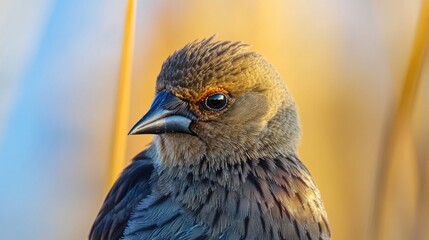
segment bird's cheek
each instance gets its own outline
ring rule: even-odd
[[[231,109],[222,116],[223,120],[221,121],[228,123],[228,125],[240,125],[248,126],[250,125],[254,126],[258,126],[265,118],[268,114],[271,108],[269,103],[264,95],[257,93],[252,92],[244,95],[236,99],[235,105],[231,107]]]
[[[200,122],[196,122],[191,125],[191,129],[201,141],[208,145],[211,145],[216,144],[219,142],[223,142],[231,140],[232,136],[230,131],[230,127],[222,123],[214,121],[205,122],[199,121]]]

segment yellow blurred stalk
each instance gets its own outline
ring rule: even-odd
[[[429,33],[429,0],[423,0],[420,11],[420,15],[417,24],[409,62],[400,98],[390,123],[388,131],[385,139],[381,157],[376,174],[375,196],[373,208],[373,216],[370,222],[370,239],[375,240],[380,239],[383,214],[383,206],[386,196],[386,191],[388,184],[388,177],[391,167],[391,161],[394,157],[395,149],[400,148],[401,146],[402,137],[406,136],[410,126],[414,103],[415,103],[417,92],[421,78],[421,74],[423,62],[427,48]]]
[[[116,180],[126,164],[125,155],[126,157],[126,140],[128,129],[128,120],[130,105],[131,75],[132,71],[133,55],[134,35],[136,12],[136,0],[128,0],[126,13],[124,37],[123,40],[122,54],[117,96],[117,104],[115,114],[115,120],[113,142],[110,165],[109,168],[109,178],[107,186],[108,190]]]

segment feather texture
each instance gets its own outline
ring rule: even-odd
[[[235,183],[226,184],[214,179],[191,175],[182,176],[176,175],[174,170],[164,170],[158,175],[155,171],[151,159],[137,157],[124,172],[109,194],[92,229],[90,239],[167,239],[326,239],[330,239],[330,231],[320,195],[309,173],[303,164],[294,156],[279,156],[278,158],[249,160],[240,164],[232,165],[222,170],[223,174],[230,176],[234,175],[239,177],[226,177]],[[170,187],[163,187],[166,183]],[[220,171],[217,175],[222,177]]]
[[[309,172],[296,155],[296,148],[300,135],[299,119],[294,102],[283,81],[271,65],[260,54],[244,51],[247,45],[237,42],[215,42],[211,38],[189,44],[169,57],[164,64],[157,82],[157,97],[142,123],[155,125],[157,135],[147,150],[138,155],[124,171],[108,195],[90,233],[90,240],[104,240],[179,239],[183,240],[208,239],[234,240],[238,239],[307,240],[321,240],[330,239],[330,230],[320,194]],[[202,106],[204,98],[213,92],[227,95],[228,103],[220,111],[212,111]],[[188,131],[178,133],[176,127],[188,127]]]

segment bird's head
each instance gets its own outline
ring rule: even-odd
[[[162,152],[161,161],[171,164],[193,164],[204,157],[214,165],[227,161],[239,161],[251,157],[261,157],[265,155],[280,154],[286,154],[295,152],[300,133],[298,118],[294,102],[281,78],[271,64],[262,56],[254,52],[246,51],[247,45],[239,42],[217,42],[212,37],[201,41],[191,43],[172,54],[164,63],[157,80],[156,91],[156,96],[149,110],[137,124],[131,129],[130,134],[158,134],[154,141],[158,152]]]

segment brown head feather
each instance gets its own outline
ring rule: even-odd
[[[197,133],[197,137],[184,134],[165,134],[156,137],[155,144],[160,148],[175,149],[161,158],[164,164],[183,164],[188,165],[193,163],[205,156],[210,156],[209,163],[215,168],[229,162],[243,161],[250,157],[257,158],[265,155],[294,153],[300,134],[299,122],[294,102],[288,92],[285,84],[272,65],[262,55],[247,50],[249,45],[240,42],[216,41],[212,37],[192,42],[174,53],[165,61],[157,80],[157,91],[167,90],[189,103],[189,108],[199,117],[190,128]],[[204,108],[201,103],[207,95],[214,92],[223,92],[230,96],[229,106],[224,110],[213,112]],[[177,159],[185,159],[179,163]]]

